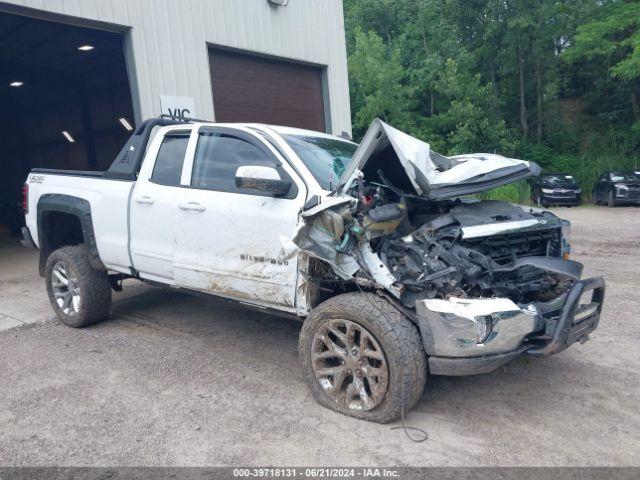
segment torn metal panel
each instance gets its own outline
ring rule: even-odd
[[[315,214],[306,216],[305,223],[296,234],[292,241],[307,255],[324,260],[332,266],[336,274],[343,279],[351,279],[360,268],[359,264],[353,256],[339,252],[337,248],[340,244],[344,231],[344,216],[350,217],[350,211],[348,206],[342,202],[334,206],[337,210],[331,209],[325,205],[323,209],[316,210]]]
[[[315,216],[318,213],[324,210],[335,207],[341,205],[355,202],[355,199],[353,197],[346,195],[339,196],[335,196],[320,198],[319,196],[317,199],[317,203],[309,208],[305,209],[301,214],[302,218],[307,218]]]
[[[478,153],[447,157],[432,151],[429,144],[396,129],[375,118],[338,183],[338,192],[346,193],[352,186],[360,170],[369,181],[385,183],[385,179],[404,192],[434,199],[450,198],[484,191],[542,173],[540,167],[535,163],[494,154]]]
[[[369,243],[365,241],[358,247],[358,253],[366,270],[377,284],[384,288],[397,298],[401,298],[403,291],[404,290],[396,285],[397,281],[396,277],[391,273],[387,267],[381,260],[379,256],[373,252]]]

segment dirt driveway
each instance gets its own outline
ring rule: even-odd
[[[557,210],[573,222],[574,258],[586,264],[586,274],[604,274],[608,284],[603,319],[592,340],[548,359],[520,359],[494,373],[467,378],[431,377],[421,401],[407,417],[407,423],[425,429],[431,438],[423,443],[413,443],[399,430],[344,417],[316,405],[304,384],[295,352],[300,323],[249,311],[215,299],[205,299],[139,286],[116,296],[114,320],[83,330],[69,329],[52,318],[33,253],[9,248],[0,251],[0,329],[21,326],[0,332],[0,465],[468,465],[640,465],[640,208],[583,208]]]

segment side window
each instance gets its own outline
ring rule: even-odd
[[[158,153],[150,180],[157,184],[169,186],[179,186],[188,142],[189,141],[190,131],[177,131],[167,133],[164,138]]]
[[[212,190],[226,192],[256,195],[270,195],[250,189],[236,188],[235,175],[239,166],[265,166],[276,168],[283,179],[288,178],[277,159],[250,142],[229,134],[216,132],[200,132],[196,150],[191,184],[193,188]]]

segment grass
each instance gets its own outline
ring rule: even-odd
[[[531,190],[528,181],[520,181],[500,187],[482,193],[478,195],[481,200],[498,200],[520,204],[530,204],[530,194]]]

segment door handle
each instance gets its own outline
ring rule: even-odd
[[[147,204],[151,205],[154,204],[154,199],[147,195],[144,196],[135,198],[135,201],[140,204]]]
[[[189,202],[187,203],[179,203],[179,208],[183,210],[193,211],[204,212],[206,209],[206,207],[196,202]]]

